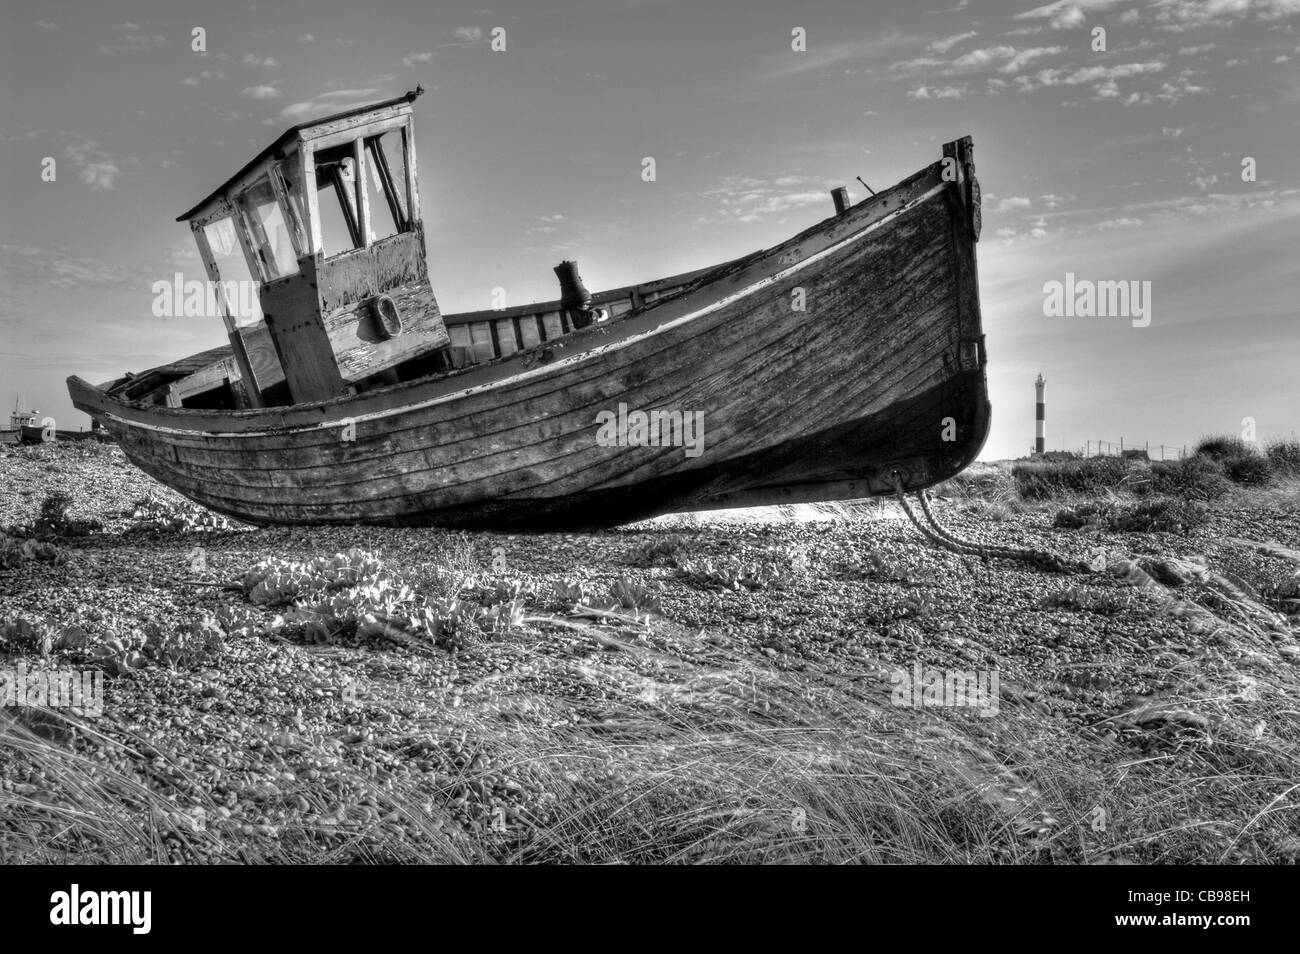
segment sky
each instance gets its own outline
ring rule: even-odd
[[[1063,0],[1045,5],[1009,0],[555,0],[501,3],[412,0],[222,3],[182,0],[0,1],[0,412],[21,398],[65,427],[89,426],[68,400],[63,379],[74,373],[97,383],[225,342],[220,319],[154,317],[154,281],[205,277],[186,225],[174,221],[292,123],[424,86],[414,121],[431,280],[444,313],[489,308],[498,285],[511,305],[558,297],[553,265],[573,258],[593,291],[698,268],[775,244],[831,214],[830,188],[846,184],[854,201],[895,182],[939,158],[943,142],[972,134],[985,206],[978,264],[994,417],[984,459],[1023,456],[1034,443],[1034,377],[1045,376],[1049,450],[1106,441],[1181,447],[1208,433],[1239,432],[1250,417],[1261,440],[1300,427],[1300,0]],[[1124,281],[1149,289],[1149,318],[1047,316],[1045,286],[1077,281]],[[643,158],[655,158],[655,181],[642,181]]]

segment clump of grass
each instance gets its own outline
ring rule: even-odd
[[[1163,498],[1143,502],[1132,506],[1102,503],[1088,503],[1060,510],[1052,522],[1055,527],[1069,529],[1094,528],[1125,532],[1186,532],[1204,525],[1207,519],[1205,505],[1192,501]]]
[[[1225,476],[1235,484],[1251,487],[1263,487],[1271,483],[1273,478],[1273,469],[1270,459],[1257,453],[1249,453],[1244,455],[1226,458],[1222,462]]]
[[[679,574],[686,582],[704,589],[719,589],[737,591],[773,588],[782,589],[788,586],[798,570],[789,560],[782,560],[769,555],[756,560],[743,560],[731,558],[688,560],[679,567]]]
[[[652,613],[661,615],[662,609],[660,601],[662,593],[660,588],[644,584],[620,575],[611,588],[611,595],[617,606],[631,610],[637,614]]]
[[[958,500],[980,500],[1005,502],[1016,498],[1015,483],[1008,472],[997,466],[975,464],[933,488],[930,492],[932,496],[952,498]]]
[[[1267,444],[1265,453],[1272,466],[1275,473],[1282,475],[1300,475],[1300,440],[1292,437],[1284,439],[1274,439]]]
[[[1190,500],[1207,501],[1221,498],[1231,491],[1232,485],[1225,475],[1221,464],[1215,459],[1204,456],[1194,456],[1183,459],[1157,462],[1151,465],[1149,482],[1143,487],[1147,492]]]
[[[663,537],[653,539],[636,547],[629,556],[629,561],[632,565],[642,567],[679,567],[688,556],[688,541],[679,534],[670,534]]]
[[[1030,461],[1017,464],[1012,471],[1018,493],[1024,500],[1042,500],[1074,494],[1094,495],[1117,489],[1130,481],[1134,473],[1134,465],[1126,459],[1114,457],[1095,457],[1078,460],[1054,461]]]
[[[138,499],[133,505],[130,511],[131,524],[126,528],[126,533],[203,531],[210,530],[229,530],[235,526],[230,520],[216,513],[189,501],[175,501],[151,495]]]
[[[1222,461],[1232,458],[1247,456],[1251,454],[1251,449],[1244,440],[1234,435],[1213,435],[1203,438],[1196,446],[1193,456],[1207,457],[1213,460]]]
[[[69,555],[67,551],[54,544],[29,538],[13,537],[0,531],[0,569],[13,568],[32,561],[45,562],[57,566],[67,562]]]
[[[1025,506],[1022,502],[1015,500],[987,500],[976,497],[962,501],[958,506],[963,514],[983,520],[998,522],[1010,520],[1014,515],[1025,511]]]

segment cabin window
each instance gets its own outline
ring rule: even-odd
[[[315,162],[322,251],[326,258],[363,246],[358,209],[356,181],[356,165],[352,142],[316,152]]]
[[[378,239],[409,229],[409,198],[407,194],[407,185],[403,130],[393,129],[365,140],[367,169],[370,173],[370,208],[372,219],[372,231]]]
[[[276,186],[282,201],[282,211],[286,212],[298,257],[309,254],[310,250],[310,240],[307,233],[307,215],[305,195],[302,187],[301,174],[297,153],[295,152],[272,168],[272,184]]]
[[[249,270],[247,261],[239,244],[232,217],[226,216],[208,223],[202,227],[212,258],[212,262],[228,311],[236,327],[246,327],[260,324],[262,316],[257,290],[257,282]]]
[[[254,184],[237,196],[236,205],[240,211],[250,244],[262,270],[264,280],[268,281],[297,273],[298,267],[295,245],[275,191],[268,174],[259,178]]]
[[[394,218],[393,213],[394,206],[390,202],[382,177],[382,169],[368,145],[365,159],[367,207],[369,218],[369,230],[368,245],[397,234],[400,230]]]

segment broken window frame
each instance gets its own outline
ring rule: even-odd
[[[370,126],[362,131],[348,130],[304,142],[300,160],[304,169],[303,179],[312,252],[328,260],[366,248],[393,236],[370,240],[371,225],[366,177],[372,174],[368,167],[373,161],[379,171],[379,185],[394,221],[397,235],[412,231],[417,221],[419,208],[414,169],[415,155],[409,116],[388,121],[381,127]],[[323,256],[319,194],[330,187],[346,221],[353,247]],[[334,161],[318,165],[317,154],[334,150],[349,144],[355,180],[349,186]],[[402,167],[400,180],[395,174],[380,141],[387,132],[398,132],[400,136]]]

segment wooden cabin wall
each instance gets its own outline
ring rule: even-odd
[[[399,233],[379,241],[370,246],[347,251],[322,262],[318,272],[319,290],[322,312],[329,313],[372,297],[391,287],[428,282],[424,259],[422,231],[418,229],[410,232]]]
[[[314,259],[304,257],[296,274],[262,285],[259,296],[264,317],[293,399],[295,403],[326,400],[348,392],[348,385],[340,374],[330,338],[318,315],[319,299]]]
[[[319,264],[318,291],[323,322],[342,378],[355,381],[451,343],[426,271],[423,229],[417,225],[412,231],[395,234],[368,247],[352,250]],[[403,331],[393,338],[384,338],[370,310],[369,301],[381,293],[392,298],[402,319]]]
[[[391,338],[383,338],[367,301],[357,302],[331,312],[325,316],[324,323],[341,376],[347,381],[355,381],[452,343],[442,322],[436,299],[428,282],[422,282],[389,289],[383,293],[392,298],[402,318],[403,333]]]

